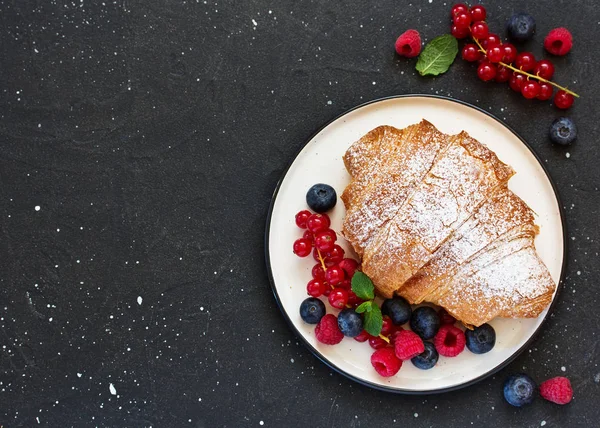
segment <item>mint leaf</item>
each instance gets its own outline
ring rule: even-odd
[[[351,280],[352,290],[360,299],[365,300],[370,300],[374,299],[374,286],[371,280],[367,275],[360,271],[356,271]]]
[[[372,301],[367,301],[365,302],[364,302],[355,309],[356,313],[370,312],[372,311],[373,303]]]
[[[449,34],[445,34],[434,39],[428,43],[420,54],[416,65],[416,69],[422,76],[429,75],[438,75],[446,72],[454,61],[458,51],[458,43],[455,37]]]
[[[365,312],[364,317],[364,328],[367,332],[373,336],[378,336],[381,332],[383,322],[382,315],[380,308],[374,303],[371,307],[371,311]]]

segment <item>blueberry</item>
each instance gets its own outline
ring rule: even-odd
[[[467,329],[465,333],[466,337],[466,346],[472,353],[481,354],[489,352],[495,346],[496,334],[494,328],[488,324],[484,324],[471,330]]]
[[[363,322],[361,317],[355,310],[350,308],[346,308],[339,313],[338,318],[338,326],[341,332],[346,336],[351,337],[355,337],[359,335],[363,330]]]
[[[563,145],[567,145],[571,143],[576,139],[577,135],[577,128],[574,122],[570,118],[564,117],[560,117],[553,121],[550,129],[549,136],[552,142],[558,144]]]
[[[413,332],[417,333],[422,339],[431,339],[436,335],[440,327],[441,323],[440,317],[436,310],[427,306],[423,306],[414,310],[410,319],[410,326]]]
[[[300,315],[303,320],[307,323],[312,324],[318,324],[321,319],[326,313],[326,309],[324,304],[321,300],[311,297],[306,299],[301,303],[300,308]]]
[[[319,183],[312,186],[308,191],[306,195],[306,201],[309,207],[314,211],[318,213],[322,213],[332,209],[336,205],[337,199],[337,195],[334,188],[326,184]]]
[[[439,358],[439,355],[433,343],[425,341],[424,344],[425,348],[424,352],[411,359],[411,362],[418,368],[424,370],[430,369],[435,366]]]
[[[382,303],[381,310],[383,315],[388,315],[392,321],[393,325],[401,325],[407,322],[411,318],[412,309],[410,305],[407,300],[402,297],[394,297],[396,298],[387,299]]]
[[[510,404],[516,407],[520,407],[524,405],[529,404],[533,401],[535,392],[537,387],[534,381],[530,377],[525,374],[516,374],[511,376],[505,381],[503,390],[506,401]]]
[[[528,40],[532,38],[536,28],[536,23],[534,19],[531,15],[524,13],[514,13],[509,20],[506,27],[509,38],[514,41],[519,42],[523,42]]]

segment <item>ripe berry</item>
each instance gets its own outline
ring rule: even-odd
[[[344,257],[345,252],[344,251],[340,246],[336,244],[331,251],[328,252],[324,254],[326,264],[330,263],[337,264],[341,262]]]
[[[322,318],[317,325],[314,330],[316,339],[320,342],[329,345],[334,345],[339,343],[343,340],[344,336],[340,330],[338,326],[337,318],[332,314],[325,314]]]
[[[520,69],[526,72],[532,71],[536,65],[536,61],[534,55],[530,52],[523,52],[518,54],[515,60],[515,67]]]
[[[326,310],[324,303],[320,300],[312,297],[306,299],[301,303],[300,308],[300,315],[303,320],[307,323],[312,324],[317,324],[325,316]]]
[[[525,98],[530,99],[536,98],[539,93],[540,89],[540,84],[536,81],[530,80],[523,85],[521,89],[521,93]]]
[[[412,313],[410,321],[410,328],[423,339],[431,339],[436,335],[441,325],[441,321],[437,311],[431,307],[423,306],[415,309]]]
[[[348,279],[344,279],[343,281],[338,284],[336,284],[336,287],[343,288],[349,291],[351,291],[351,281]]]
[[[315,236],[314,241],[315,247],[319,249],[319,251],[324,252],[328,252],[332,250],[335,244],[336,238],[336,234],[330,229],[318,232]]]
[[[549,136],[552,142],[558,144],[563,145],[567,145],[572,143],[576,139],[577,135],[577,128],[574,122],[570,119],[566,117],[562,117],[554,120],[552,124],[549,132]]]
[[[371,363],[375,370],[380,376],[385,377],[390,377],[395,375],[400,369],[402,365],[402,361],[397,358],[393,349],[389,348],[384,348],[375,351],[371,357]]]
[[[312,242],[314,245],[314,235],[308,230],[306,230],[303,235],[303,238],[308,240]]]
[[[393,323],[389,316],[383,316],[383,320],[382,325],[381,334],[385,336],[389,336],[390,335],[394,332],[395,328]]]
[[[470,31],[469,27],[459,27],[456,25],[452,25],[451,30],[451,35],[458,39],[463,39],[470,35]]]
[[[363,330],[360,334],[354,337],[354,341],[355,340],[362,343],[366,341],[371,337],[370,334]]]
[[[565,28],[557,28],[552,30],[551,30],[544,40],[544,46],[546,50],[552,54],[557,55],[564,55],[568,53],[572,48],[573,40],[571,33]]]
[[[335,286],[341,283],[345,279],[345,275],[344,270],[339,267],[334,265],[328,268],[325,273],[326,281],[331,285]]]
[[[434,339],[435,346],[440,355],[448,357],[455,357],[463,351],[466,343],[464,332],[458,328],[451,325],[442,325],[440,328]]]
[[[323,281],[325,280],[325,272],[321,264],[317,263],[312,269],[312,276],[313,278],[318,280]]]
[[[486,323],[478,327],[476,327],[472,330],[466,330],[465,334],[466,338],[466,346],[473,354],[481,354],[489,352],[494,347],[496,339],[496,334],[494,328],[490,325]]]
[[[496,82],[505,82],[509,81],[512,76],[512,70],[509,69],[503,66],[499,65],[498,67],[497,65],[497,73],[495,79]]]
[[[488,81],[493,79],[496,75],[497,71],[496,66],[492,64],[487,61],[483,61],[479,66],[477,71],[478,75],[479,78],[484,81]]]
[[[296,224],[299,228],[306,229],[307,225],[307,221],[308,219],[312,214],[311,212],[307,210],[303,210],[303,211],[298,212],[295,217],[295,220]]]
[[[306,195],[306,201],[308,206],[314,211],[318,213],[322,213],[332,209],[336,205],[337,199],[337,195],[335,189],[329,185],[321,183],[319,183],[312,186],[308,191]]]
[[[410,305],[407,300],[402,297],[398,296],[393,298],[387,299],[382,303],[381,310],[383,315],[388,315],[391,319],[395,325],[399,326],[407,322],[410,318],[412,313],[412,309]]]
[[[468,28],[471,23],[471,17],[469,13],[461,13],[455,16],[454,17],[454,23],[457,27],[462,28]]]
[[[420,35],[417,31],[413,29],[409,29],[401,35],[398,38],[395,43],[395,50],[398,55],[410,58],[417,56],[421,50],[421,40]]]
[[[491,63],[496,63],[501,62],[504,56],[504,53],[500,46],[492,46],[494,47],[489,47],[486,54],[488,59]]]
[[[567,109],[573,105],[574,99],[573,95],[572,95],[568,93],[563,90],[559,90],[554,97],[554,104],[560,109]]]
[[[337,309],[341,309],[345,308],[345,307],[348,302],[348,294],[347,290],[340,288],[336,288],[332,290],[328,297],[328,300],[331,306]]]
[[[565,405],[572,401],[573,391],[569,378],[563,377],[556,377],[543,382],[539,387],[540,395],[545,399],[556,404]]]
[[[301,239],[296,240],[293,245],[293,251],[297,256],[301,257],[305,257],[309,255],[312,250],[312,243],[304,238],[299,238]]]
[[[489,30],[488,26],[485,22],[479,21],[474,23],[471,27],[471,33],[473,37],[479,40],[482,40],[486,38],[489,34]]]
[[[514,41],[521,42],[528,40],[532,37],[534,33],[536,28],[536,24],[534,19],[532,16],[525,13],[515,13],[509,20],[506,27],[509,38]]]
[[[369,338],[369,345],[374,349],[380,349],[385,347],[388,346],[388,342],[383,339],[377,336],[373,336]]]
[[[363,322],[361,317],[355,310],[350,308],[346,308],[341,311],[338,315],[338,326],[340,330],[345,336],[350,337],[355,337],[359,335],[363,330]]]
[[[504,53],[503,62],[510,64],[511,63],[516,59],[518,52],[516,48],[513,44],[510,43],[506,43],[501,45],[502,48]]]
[[[348,291],[348,305],[350,305],[356,307],[364,302],[363,301],[363,300],[358,297],[350,288]]]
[[[481,53],[478,47],[474,44],[470,43],[465,45],[462,51],[462,58],[467,61],[471,62],[475,62],[481,58]]]
[[[536,65],[534,69],[533,73],[545,79],[550,80],[554,73],[554,65],[550,61],[546,60],[540,60]]]
[[[485,21],[486,15],[486,9],[481,5],[475,5],[471,7],[470,12],[471,17],[473,21]]]
[[[325,291],[327,287],[323,282],[318,280],[313,279],[307,283],[307,292],[310,296],[315,297],[319,297],[324,294]]]
[[[500,46],[501,44],[501,40],[499,36],[495,34],[489,34],[481,43],[484,48],[487,49],[491,48],[495,46]]]
[[[430,342],[424,342],[424,352],[412,358],[411,361],[416,367],[423,370],[427,370],[435,366],[439,358],[439,354],[435,348],[434,344]]]
[[[452,18],[462,13],[468,13],[469,11],[468,7],[464,4],[460,3],[454,5],[451,10],[451,16]]]
[[[507,402],[513,406],[520,407],[533,402],[537,388],[535,382],[528,376],[524,374],[516,374],[509,377],[505,382],[503,388],[504,396]]]
[[[510,79],[509,84],[510,88],[516,92],[521,92],[521,89],[525,82],[526,82],[527,78],[525,75],[518,73],[513,73],[512,77]]]
[[[456,319],[451,315],[443,308],[442,307],[438,313],[442,325],[454,325],[456,321]]]
[[[307,220],[306,225],[309,231],[310,231],[314,234],[321,231],[327,230],[330,226],[330,218],[325,214],[317,213],[311,215]]]
[[[540,90],[537,96],[537,99],[544,101],[549,99],[552,98],[553,92],[553,86],[547,83],[543,82],[541,83],[540,84]]]
[[[358,263],[356,260],[348,258],[344,258],[340,263],[339,261],[339,266],[345,271],[346,275],[347,278],[351,279],[353,276],[355,272],[358,267]]]

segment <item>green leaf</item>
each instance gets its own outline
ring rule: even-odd
[[[420,54],[416,65],[416,69],[422,76],[429,75],[438,75],[446,72],[454,61],[458,51],[458,43],[455,37],[449,34],[445,34],[434,39],[428,43]]]
[[[374,286],[371,280],[367,275],[360,271],[356,271],[351,280],[352,290],[360,299],[365,300],[370,300],[374,299]]]
[[[364,328],[367,332],[373,336],[378,336],[381,332],[383,322],[382,315],[380,307],[373,303],[371,311],[365,313],[364,318]]]
[[[372,310],[373,302],[369,300],[369,301],[364,302],[355,309],[356,313],[371,312]]]

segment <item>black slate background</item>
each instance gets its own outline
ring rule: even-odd
[[[514,10],[527,10],[538,19],[538,36],[523,47],[542,57],[542,36],[558,25],[572,29],[576,45],[568,56],[554,59],[557,79],[584,95],[567,114],[578,122],[580,138],[571,148],[552,147],[546,136],[550,121],[563,114],[546,103],[526,101],[503,85],[480,83],[473,67],[459,59],[447,74],[435,79],[415,76],[414,60],[398,59],[392,50],[396,36],[408,28],[417,28],[426,40],[448,31],[449,2],[433,1],[216,1],[90,1],[56,2],[1,0],[0,5],[0,425],[4,427],[59,426],[195,427],[288,426],[350,427],[405,426],[572,427],[598,426],[600,389],[598,298],[598,205],[598,124],[600,15],[594,1],[487,1],[490,26],[497,32]],[[558,188],[566,212],[569,251],[566,280],[556,308],[533,346],[499,374],[465,390],[434,396],[399,396],[367,389],[332,372],[300,345],[277,308],[267,278],[263,252],[264,226],[271,195],[281,174],[308,137],[323,124],[353,106],[379,97],[409,93],[441,94],[467,101],[492,112],[522,135],[544,161]],[[539,381],[566,373],[575,388],[575,400],[565,408],[540,400],[525,409],[513,409],[502,400],[501,385],[506,375],[523,369]]]

